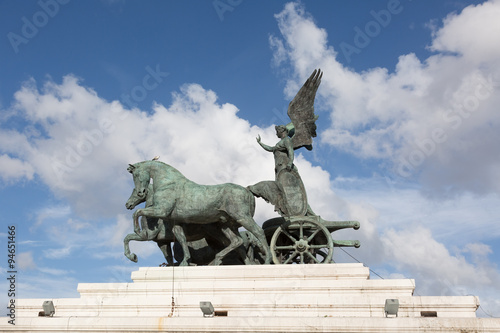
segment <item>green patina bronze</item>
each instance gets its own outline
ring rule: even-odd
[[[213,264],[218,266],[227,254],[236,249],[244,243],[233,228],[242,226],[259,240],[260,249],[265,255],[265,263],[271,263],[271,254],[263,230],[253,219],[255,207],[255,198],[249,190],[241,186],[229,183],[218,185],[200,185],[186,178],[177,170],[171,166],[162,162],[154,160],[129,165],[128,171],[133,175],[136,193],[139,198],[146,197],[152,179],[153,204],[148,207],[138,209],[133,213],[134,225],[134,230],[137,235],[141,235],[145,232],[139,227],[139,217],[143,216],[165,220],[170,222],[175,239],[181,244],[184,254],[184,259],[180,264],[186,266],[189,262],[189,251],[183,225],[193,224],[198,225],[204,225],[218,223],[224,236],[230,241],[229,245],[216,254]]]
[[[184,261],[187,262],[192,257],[192,262],[199,265],[208,264],[214,261],[216,253],[222,250],[230,244],[230,240],[226,237],[222,231],[223,227],[220,222],[207,224],[198,224],[180,223],[179,225],[183,230],[189,249],[185,257],[181,246],[177,251],[175,258],[180,262]],[[171,243],[175,242],[177,239],[174,233],[174,229],[175,225],[173,220],[168,218],[157,218],[141,216],[141,230],[139,234],[135,233],[128,234],[124,240],[124,253],[126,257],[135,262],[138,260],[135,254],[130,252],[129,241],[155,241],[163,254],[168,265],[174,265]],[[146,207],[153,207],[153,197],[154,189],[151,183],[146,192],[146,196],[139,197],[135,188],[126,203],[126,208],[131,210],[141,203],[146,202]],[[244,248],[239,247],[236,251],[236,255],[226,259],[223,263],[240,264],[245,264],[252,263],[245,251],[248,246]],[[229,224],[229,227],[233,229],[233,232],[238,233],[237,224]]]
[[[175,251],[175,259],[182,265],[208,263],[214,265],[230,263],[249,264],[264,263],[286,264],[293,263],[331,263],[334,246],[350,246],[359,247],[359,241],[340,241],[332,239],[331,232],[346,228],[359,229],[359,221],[327,221],[316,215],[309,206],[305,188],[294,161],[294,150],[301,148],[312,149],[312,138],[316,136],[316,121],[319,117],[314,114],[314,99],[322,77],[322,70],[315,70],[289,104],[288,113],[292,123],[276,126],[276,133],[279,140],[274,146],[263,144],[259,135],[256,142],[266,151],[273,153],[275,164],[275,179],[257,183],[246,188],[235,184],[201,185],[192,182],[170,165],[157,161],[157,156],[152,160],[129,165],[128,171],[132,173],[135,187],[126,205],[130,210],[142,202],[146,202],[146,207],[137,209],[133,215],[135,233],[127,235],[124,240],[125,254],[131,261],[137,261],[137,256],[129,251],[129,240],[147,241],[155,241],[162,251],[169,265],[174,265],[171,244],[174,240],[180,249]],[[273,204],[281,217],[268,220],[261,227],[254,222],[255,197],[260,197]],[[238,232],[238,227],[244,227],[246,231]]]
[[[292,122],[287,125],[276,126],[276,133],[280,141],[273,146],[269,146],[261,142],[260,134],[256,140],[264,150],[273,153],[275,162],[275,181],[263,181],[248,187],[256,197],[261,197],[275,205],[275,209],[281,216],[314,215],[307,203],[307,195],[302,180],[294,163],[294,150],[304,147],[312,151],[312,138],[316,136],[316,126],[315,121],[319,118],[314,113],[314,104],[315,96],[321,82],[322,74],[321,70],[314,70],[295,97],[290,103],[287,112]]]

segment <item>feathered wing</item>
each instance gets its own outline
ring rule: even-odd
[[[314,114],[314,103],[316,92],[321,82],[323,72],[319,69],[314,71],[304,84],[295,97],[290,103],[287,112],[292,122],[293,126],[286,126],[294,128],[291,132],[294,150],[305,146],[308,150],[312,150],[312,138],[316,136],[316,126],[315,121],[317,120],[318,116]]]

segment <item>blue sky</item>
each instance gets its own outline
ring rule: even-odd
[[[305,1],[301,2],[261,1],[79,1],[0,1],[0,224],[0,251],[6,259],[7,225],[17,226],[18,296],[22,298],[77,297],[77,282],[130,282],[130,272],[141,266],[157,266],[165,260],[154,244],[131,244],[140,261],[134,264],[123,256],[123,237],[133,231],[131,213],[123,206],[133,187],[126,165],[157,156],[195,181],[205,184],[232,182],[246,186],[273,177],[273,157],[258,147],[254,137],[260,134],[264,143],[275,144],[274,125],[287,123],[286,107],[312,70],[319,67],[325,72],[316,100],[318,132],[313,151],[300,151],[295,161],[304,180],[312,208],[327,220],[359,220],[363,228],[338,232],[337,238],[361,240],[363,247],[348,252],[385,278],[415,278],[418,295],[479,295],[482,306],[477,315],[500,315],[499,226],[500,199],[499,117],[500,47],[500,1]],[[275,215],[271,207],[259,199],[255,218],[259,224]],[[337,262],[354,261],[340,250],[333,255]],[[6,303],[7,284],[1,283],[3,299]],[[3,275],[7,261],[0,262]]]

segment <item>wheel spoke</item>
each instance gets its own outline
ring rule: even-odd
[[[294,246],[293,245],[289,245],[287,246],[276,246],[275,249],[278,250],[294,250]]]
[[[322,245],[310,245],[310,248],[315,249],[327,248],[329,247],[328,244],[324,244]]]
[[[304,253],[302,252],[300,252],[300,263],[303,264],[304,264]]]
[[[308,242],[311,242],[313,238],[317,235],[320,230],[321,229],[316,229],[307,239]]]
[[[318,259],[309,252],[306,252],[307,255],[317,263],[321,263]]]
[[[292,253],[292,255],[282,264],[287,264],[293,259],[294,259],[299,252],[298,251],[294,251],[294,253]]]
[[[282,228],[281,230],[283,234],[285,234],[288,238],[294,242],[297,242],[297,238],[296,240],[286,229]]]
[[[300,239],[303,239],[303,222],[301,222],[303,221],[299,222],[299,235]]]

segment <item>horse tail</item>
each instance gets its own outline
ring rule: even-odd
[[[248,188],[243,187],[239,185],[229,183],[227,184],[223,184],[222,192],[220,193],[222,201],[217,210],[224,212],[232,218],[236,220],[242,217],[253,217],[256,207],[254,195],[252,193]]]

